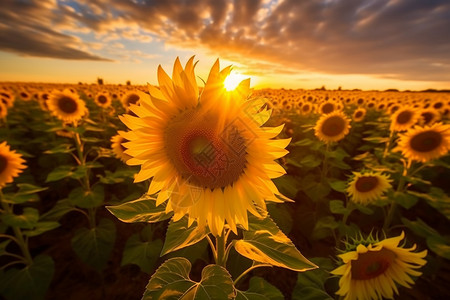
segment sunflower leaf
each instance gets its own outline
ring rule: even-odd
[[[281,300],[285,299],[283,295],[276,287],[272,285],[262,278],[254,276],[250,280],[249,285],[249,289],[246,291],[241,291],[237,290],[236,300]]]
[[[60,180],[67,177],[70,177],[73,173],[72,171],[73,167],[69,165],[62,165],[64,166],[59,166],[52,171],[48,174],[46,179],[46,183]]]
[[[204,268],[202,272],[202,277],[200,282],[193,281],[188,277],[191,269],[191,264],[186,258],[176,257],[168,260],[161,265],[151,278],[147,286],[144,294],[142,300],[159,299],[199,299],[232,299],[235,295],[235,291],[231,277],[225,268],[218,265],[209,265]]]
[[[164,244],[161,254],[162,256],[173,251],[175,251],[194,244],[204,239],[209,232],[206,228],[200,228],[194,223],[189,228],[188,223],[188,217],[184,217],[176,222],[171,221],[168,227]]]
[[[156,207],[156,199],[148,195],[141,196],[141,198],[118,205],[114,206],[107,206],[106,208],[115,216],[120,220],[127,223],[144,222],[154,223],[168,219],[173,215],[170,213],[165,213],[166,207],[166,202]]]
[[[251,214],[249,217],[249,229],[243,233],[243,239],[232,241],[237,252],[246,257],[255,261],[285,268],[300,272],[316,268],[314,264],[305,258],[296,248],[292,242],[277,226],[270,217],[259,219]]]
[[[138,233],[133,235],[127,240],[123,254],[121,263],[121,267],[127,264],[134,264],[139,266],[141,270],[147,273],[151,273],[158,258],[163,245],[162,241],[159,239],[151,241],[142,241]]]
[[[12,213],[4,214],[1,219],[5,224],[10,226],[13,227],[17,227],[26,229],[30,229],[34,228],[37,223],[39,219],[39,213],[37,209],[29,207],[25,207],[23,210],[23,214],[19,215],[14,214]]]
[[[331,300],[333,299],[325,290],[324,282],[329,278],[329,273],[333,268],[333,264],[330,259],[324,258],[313,258],[312,261],[317,264],[319,268],[308,272],[298,273],[297,283],[292,294],[292,299],[297,300]]]

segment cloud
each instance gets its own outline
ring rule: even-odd
[[[162,39],[165,43],[184,49],[190,49],[194,52],[200,48],[205,49],[212,55],[219,56],[257,70],[262,66],[275,74],[302,74],[308,72],[338,74],[364,74],[408,80],[450,81],[450,40],[448,32],[450,25],[450,2],[446,0],[313,0],[306,1],[288,0],[165,0],[136,0],[132,1],[110,0],[47,1],[44,8],[44,2],[35,0],[28,3],[24,18],[8,18],[9,29],[24,30],[21,37],[29,47],[18,47],[8,34],[0,49],[12,48],[29,55],[31,50],[44,54],[46,47],[39,47],[31,33],[37,33],[65,43],[57,43],[46,52],[48,56],[60,55],[80,48],[65,45],[71,44],[70,37],[58,35],[57,29],[73,26],[90,30],[104,42],[125,38],[145,42]],[[21,11],[15,2],[7,0],[2,11]],[[90,54],[84,53],[72,53],[75,57]],[[41,19],[34,18],[39,10]],[[0,32],[5,32],[4,27],[0,27]]]

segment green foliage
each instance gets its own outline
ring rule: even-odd
[[[204,268],[202,272],[202,277],[200,282],[196,282],[190,279],[189,275],[191,268],[191,264],[186,258],[171,258],[161,265],[151,278],[144,293],[143,300],[158,299],[196,299],[200,300],[207,299],[231,299],[235,297],[235,292],[231,278],[227,270],[220,266],[216,265],[209,265]]]

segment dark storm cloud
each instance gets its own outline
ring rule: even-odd
[[[147,0],[79,0],[72,10],[67,5],[72,1],[62,1],[55,3],[47,23],[37,23],[37,28],[55,24],[54,30],[76,24],[91,30],[98,34],[117,34],[124,25],[136,26],[142,30],[162,39],[172,45],[195,51],[200,47],[208,49],[211,54],[239,62],[255,68],[262,65],[273,66],[268,69],[279,74],[281,68],[289,72],[317,72],[341,74],[369,74],[401,79],[416,80],[450,81],[450,2],[446,0],[313,0],[306,1],[290,0],[236,0],[232,1],[216,0]],[[35,3],[35,9],[49,10]],[[30,26],[37,20],[28,19],[26,23]],[[55,56],[54,52],[49,51],[48,56]],[[4,50],[8,40],[2,44]],[[15,19],[10,22],[20,22]],[[0,27],[1,32],[6,27]]]
[[[54,29],[54,19],[59,18],[57,11],[56,1],[49,0],[23,1],[19,1],[3,0],[0,15],[0,50],[17,53],[26,56],[49,57],[55,58],[77,60],[96,60],[111,61],[109,60],[92,54],[86,51],[79,49],[84,47],[83,42],[72,36],[60,32]]]

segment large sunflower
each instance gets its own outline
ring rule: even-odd
[[[422,273],[416,270],[426,264],[424,258],[427,254],[427,250],[419,252],[412,252],[416,249],[416,245],[410,248],[404,248],[398,245],[404,237],[403,231],[400,236],[386,239],[375,243],[371,243],[367,245],[359,244],[354,251],[347,252],[338,256],[342,259],[343,264],[331,272],[332,274],[342,276],[339,281],[339,289],[336,294],[342,296],[344,300],[363,300],[380,299],[384,298],[393,299],[394,293],[398,294],[397,284],[410,288],[414,282],[410,276],[420,276]]]
[[[51,113],[59,119],[67,123],[75,123],[83,117],[87,113],[87,109],[84,101],[80,99],[78,95],[67,89],[63,91],[53,91],[50,96],[47,102],[48,107]]]
[[[366,205],[382,196],[383,193],[388,190],[391,186],[390,182],[392,181],[388,176],[378,172],[367,172],[363,174],[358,172],[353,172],[354,176],[352,180],[350,181],[348,186],[347,191],[353,202],[362,204]]]
[[[343,112],[339,111],[335,111],[329,114],[322,115],[314,127],[315,131],[315,135],[321,140],[325,142],[336,142],[342,139],[349,133],[350,125],[350,121]]]
[[[447,154],[450,149],[450,125],[445,125],[441,123],[436,123],[430,126],[416,126],[400,136],[396,150],[401,151],[406,158],[422,162],[426,162],[438,158]]]
[[[13,178],[18,176],[26,166],[24,165],[25,161],[20,154],[16,153],[14,150],[10,150],[10,146],[4,142],[0,144],[0,188],[13,181]]]
[[[174,222],[188,214],[190,226],[195,220],[200,227],[208,226],[214,235],[220,235],[226,222],[235,233],[238,225],[248,230],[247,210],[257,216],[263,216],[266,209],[265,200],[277,202],[285,200],[271,180],[284,174],[285,170],[274,161],[288,153],[285,149],[291,139],[272,139],[280,133],[284,126],[272,128],[262,126],[270,117],[271,111],[263,108],[265,101],[260,98],[248,99],[250,79],[242,81],[234,91],[226,91],[223,82],[230,72],[230,66],[220,71],[218,59],[214,64],[201,94],[197,85],[194,69],[195,65],[192,58],[187,62],[184,71],[177,57],[174,65],[172,80],[159,65],[158,72],[159,88],[148,85],[149,94],[140,93],[140,105],[130,105],[130,109],[137,117],[125,114],[120,118],[132,131],[121,134],[130,142],[122,144],[128,149],[124,152],[133,157],[126,164],[142,166],[135,179],[138,182],[152,178],[148,193],[153,194],[159,192],[155,205],[167,202],[166,210],[174,212]]]

